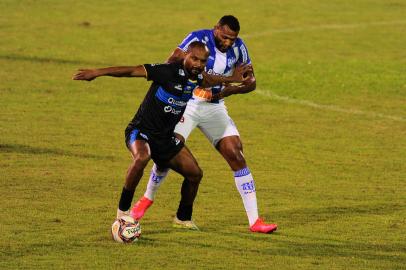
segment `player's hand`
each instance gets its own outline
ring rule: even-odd
[[[235,82],[243,82],[249,79],[249,74],[252,74],[253,70],[252,65],[245,64],[241,64],[236,67],[232,76],[232,77]]]
[[[74,80],[82,80],[91,81],[97,77],[99,76],[97,72],[97,70],[93,69],[79,69],[77,73],[71,78]]]

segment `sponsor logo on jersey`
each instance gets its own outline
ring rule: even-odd
[[[183,69],[179,69],[179,75],[181,76],[185,76],[185,73]]]
[[[180,91],[182,91],[182,85],[180,84],[178,84],[174,86],[174,88]]]
[[[186,106],[187,102],[180,100],[175,100],[175,99],[171,97],[169,98],[168,98],[167,102],[170,104],[176,105],[177,106],[182,107]]]
[[[220,73],[213,72],[215,71],[212,69],[208,69],[207,72],[208,74],[213,75],[223,75]]]
[[[254,181],[252,180],[249,182],[243,183],[241,186],[244,192],[244,194],[247,194],[252,193],[256,191]]]
[[[181,113],[182,111],[181,109],[179,110],[176,109],[171,106],[167,105],[169,106],[165,106],[164,108],[164,112],[167,113],[171,113],[175,115],[177,115]]]

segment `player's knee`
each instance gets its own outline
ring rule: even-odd
[[[138,154],[134,155],[133,163],[133,167],[140,168],[144,168],[146,166],[150,159],[150,155],[147,153],[136,153]]]
[[[187,178],[191,181],[195,183],[200,183],[200,182],[203,177],[203,171],[199,168],[201,167],[197,167],[197,168],[192,171],[191,171],[190,175],[187,176]]]
[[[245,159],[242,153],[242,152],[241,148],[237,147],[227,147],[223,150],[223,154],[229,163],[237,164],[241,165],[245,165]]]
[[[199,183],[203,177],[203,172],[199,167],[197,173],[196,178],[198,179]]]

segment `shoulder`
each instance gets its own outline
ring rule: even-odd
[[[235,41],[234,45],[235,47],[239,47],[240,48],[241,46],[246,48],[246,46],[244,42],[241,38],[237,37],[237,39]]]
[[[169,63],[152,63],[148,64],[143,64],[144,68],[154,70],[166,70],[171,68],[171,67]]]
[[[178,62],[168,63],[167,66],[168,73],[172,74],[171,75],[171,77],[175,78],[184,77],[185,75],[184,67],[182,62],[180,61]]]
[[[234,52],[236,56],[237,61],[250,64],[251,62],[251,61],[248,54],[248,50],[245,44],[241,38],[237,38],[233,45],[232,49]]]
[[[200,29],[202,30],[197,30],[192,32],[188,34],[188,37],[193,38],[197,41],[208,42],[210,40],[210,36],[212,32],[212,30],[208,29]]]
[[[187,76],[186,74],[185,69],[183,65],[183,62],[179,61],[180,62],[176,62],[169,64],[174,76],[180,78],[184,78],[185,80]]]
[[[164,79],[168,79],[174,77],[176,70],[177,72],[176,65],[168,63],[164,63],[162,64],[144,64],[144,67],[146,71],[148,80],[158,81],[162,81]]]
[[[242,39],[238,38],[237,39],[234,44],[233,47],[234,50],[238,50],[240,55],[242,55],[245,60],[248,56],[248,50],[245,44]]]
[[[198,36],[203,36],[208,35],[212,32],[211,31],[210,29],[199,29],[201,30],[196,30],[191,32],[190,34],[192,34]]]
[[[197,30],[189,33],[184,39],[178,47],[180,49],[184,51],[186,51],[186,50],[190,43],[194,42],[195,41],[200,41],[204,43],[206,43],[210,41],[210,36],[211,30],[205,29],[201,29],[203,30]]]
[[[181,61],[176,61],[178,62],[168,63],[168,65],[169,67],[174,70],[184,69],[183,62]]]

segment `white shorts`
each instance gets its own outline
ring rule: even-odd
[[[193,99],[188,102],[186,109],[180,122],[175,126],[175,132],[183,136],[186,140],[194,128],[198,127],[215,147],[222,138],[229,136],[239,136],[239,133],[233,121],[229,116],[223,101],[219,103],[212,103]]]

